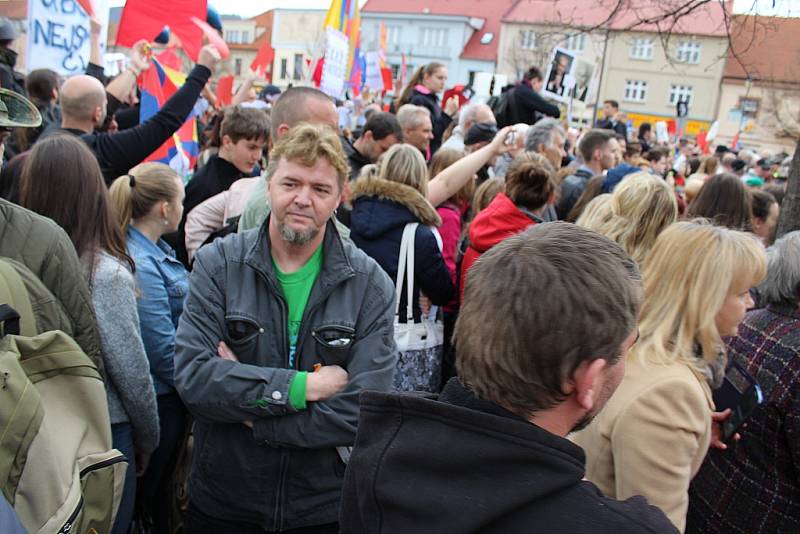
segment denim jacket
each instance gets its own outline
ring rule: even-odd
[[[134,260],[136,268],[135,273],[139,295],[137,302],[141,331],[157,396],[174,391],[174,371],[175,335],[179,318],[183,310],[184,299],[188,292],[188,274],[182,263],[175,258],[175,252],[161,239],[155,244],[133,226],[128,226],[127,235],[127,246],[128,252]]]

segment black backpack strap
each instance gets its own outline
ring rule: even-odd
[[[0,307],[0,322],[2,322],[2,332],[0,332],[0,338],[4,337],[7,335],[20,335],[20,316],[14,308],[6,304],[2,304]]]

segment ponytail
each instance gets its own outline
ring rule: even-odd
[[[444,64],[437,62],[431,62],[426,65],[420,66],[414,73],[397,101],[396,109],[401,106],[410,102],[415,87],[423,82],[425,75],[431,76],[440,69],[445,67]]]
[[[420,84],[424,78],[425,65],[418,68],[414,73],[408,83],[405,87],[397,103],[397,108],[410,102],[415,86]]]
[[[125,232],[131,221],[132,215],[132,189],[135,179],[132,175],[123,175],[114,180],[109,189],[109,193],[111,201],[111,206],[117,217],[121,229]]]
[[[121,176],[112,183],[109,192],[113,208],[116,214],[123,232],[125,232],[132,221],[147,216],[157,202],[165,201],[170,202],[177,198],[181,186],[178,182],[178,174],[168,166],[162,163],[151,162],[141,164],[135,167],[126,175]]]

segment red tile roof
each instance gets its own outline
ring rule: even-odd
[[[745,80],[749,74],[752,79],[774,82],[800,83],[800,68],[796,62],[800,54],[800,19],[794,18],[760,17],[737,16],[733,18],[731,33],[731,49],[728,56],[723,78]]]
[[[10,19],[25,19],[27,16],[27,6],[28,2],[25,0],[0,0],[0,16],[8,17]]]
[[[493,61],[497,59],[500,34],[501,20],[506,11],[512,6],[515,0],[407,0],[403,1],[391,0],[370,0],[361,8],[362,13],[390,13],[394,14],[456,16],[484,19],[484,26],[479,30],[475,31],[466,44],[460,55],[461,59],[468,59]],[[488,44],[481,44],[481,39],[485,33],[492,33],[493,37]]]
[[[562,25],[584,28],[602,27],[621,31],[626,30],[655,32],[660,31],[680,34],[713,36],[726,37],[724,6],[716,1],[703,4],[686,14],[685,10],[686,0],[622,0],[623,8],[614,13],[614,9],[620,4],[620,0],[517,0],[516,4],[503,16],[503,22]]]

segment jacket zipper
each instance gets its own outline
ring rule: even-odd
[[[124,461],[127,462],[127,458],[123,455],[119,455],[114,457],[92,465],[86,467],[79,473],[79,477],[83,478],[87,473],[107,467]]]
[[[338,287],[339,283],[337,283],[329,287],[327,291],[323,294],[313,303],[311,307],[307,306],[304,312],[303,317],[298,334],[298,345],[300,340],[304,338],[307,333],[307,326],[308,322],[307,320],[334,291]],[[300,370],[300,360],[301,354],[296,351],[295,365],[295,369]]]
[[[286,478],[286,474],[288,462],[287,452],[285,450],[281,450],[281,462],[280,466],[278,490],[276,496],[275,511],[273,521],[274,521],[273,528],[276,532],[282,530],[283,517],[282,508],[284,498]]]
[[[82,510],[84,503],[83,495],[75,509],[70,516],[58,531],[57,534],[70,534],[72,530],[75,521]]]

